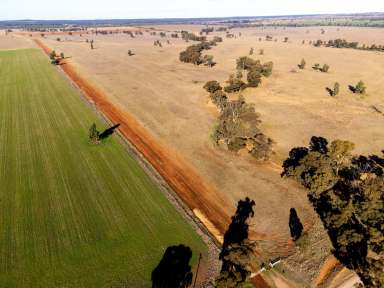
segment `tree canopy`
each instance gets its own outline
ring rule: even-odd
[[[348,141],[335,140],[330,143],[323,137],[312,137],[308,148],[304,147],[293,148],[289,154],[289,158],[284,161],[282,176],[296,179],[301,184],[308,189],[308,197],[314,208],[319,215],[334,247],[333,253],[340,262],[350,269],[354,270],[360,277],[366,287],[383,287],[384,281],[384,156],[372,155],[368,156],[358,155],[353,155],[354,144]]]

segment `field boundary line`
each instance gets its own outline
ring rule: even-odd
[[[221,247],[221,243],[215,236],[193,212],[193,211],[179,196],[172,188],[164,178],[136,147],[129,141],[119,129],[115,130],[117,133],[119,142],[127,148],[129,154],[136,160],[146,173],[157,185],[167,199],[178,212],[192,227],[203,240],[207,246],[208,250],[208,257],[204,266],[206,266],[205,270],[207,271],[202,284],[202,287],[210,287],[209,285],[218,273],[220,268],[219,254]],[[83,102],[94,111],[99,118],[108,125],[112,125],[116,124],[99,109],[97,107],[87,94],[68,74],[59,64],[58,69],[57,69],[64,78],[68,80],[71,84],[79,93]],[[34,39],[37,44],[48,56],[51,50],[38,40]],[[66,63],[65,65],[71,65]]]

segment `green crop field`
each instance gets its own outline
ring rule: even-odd
[[[36,49],[0,51],[0,287],[64,287],[150,287],[150,274],[161,258],[167,246],[182,243],[191,247],[194,252],[194,263],[199,252],[206,254],[207,249],[203,241],[171,205],[154,183],[115,136],[109,138],[99,145],[88,144],[88,129],[94,121],[99,128],[106,126],[84,102],[79,94],[41,51]]]

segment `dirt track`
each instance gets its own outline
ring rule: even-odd
[[[119,108],[109,101],[101,92],[96,89],[76,72],[72,65],[67,63],[61,67],[103,114],[112,122],[121,124],[119,130],[151,164],[167,182],[170,186],[189,207],[191,210],[198,209],[204,213],[221,233],[224,233],[229,222],[229,218],[226,214],[226,204],[215,190],[207,184],[197,172],[174,152],[167,148],[157,140],[128,113]],[[48,54],[52,51],[40,41],[35,40],[38,45]]]
[[[133,116],[119,108],[108,100],[104,95],[79,75],[71,64],[66,63],[62,68],[67,74],[79,87],[89,99],[93,102],[97,109],[105,115],[108,119],[114,123],[121,123],[119,129],[122,134],[144,157],[157,171],[165,180],[168,184],[189,207],[192,211],[197,209],[204,214],[221,234],[223,235],[229,223],[230,218],[226,214],[226,204],[214,188],[209,186],[201,176],[187,163],[173,151],[166,147],[152,136],[149,132],[136,121]],[[260,288],[268,288],[269,286],[262,276],[258,275],[252,279],[252,283],[257,283]],[[35,39],[36,44],[49,56],[51,49],[45,45],[40,40]]]

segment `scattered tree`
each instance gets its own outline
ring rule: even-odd
[[[320,64],[316,63],[316,64],[313,65],[315,66],[312,66],[312,69],[316,70],[320,70]]]
[[[333,97],[339,94],[339,92],[340,86],[338,82],[337,81],[334,85],[333,89],[332,89],[328,87],[326,87],[327,92],[328,90],[329,95]]]
[[[56,50],[52,50],[50,54],[50,58],[51,60],[55,60],[57,56],[56,52],[54,51]]]
[[[353,93],[358,94],[365,94],[366,90],[366,87],[363,81],[360,80],[356,86],[349,85],[349,88]]]
[[[251,263],[254,258],[255,244],[248,239],[249,219],[254,216],[254,212],[253,207],[255,206],[255,202],[247,197],[245,198],[247,199],[239,201],[235,215],[232,217],[232,221],[228,229],[224,235],[224,240],[220,256],[220,260],[222,260],[222,266],[220,274],[216,279],[215,283],[215,287],[220,288],[240,288],[248,286],[251,273]]]
[[[98,131],[95,123],[93,123],[90,128],[89,131],[89,139],[92,144],[98,144],[100,140],[99,133],[100,135],[99,131]]]
[[[324,64],[323,67],[318,69],[319,70],[324,73],[327,73],[330,67],[328,66],[330,65]]]
[[[300,64],[298,64],[298,67],[301,69],[305,69],[306,63],[305,59],[302,59]]]
[[[211,55],[204,55],[202,60],[205,66],[212,67],[216,65],[216,62],[213,61],[213,56]]]

